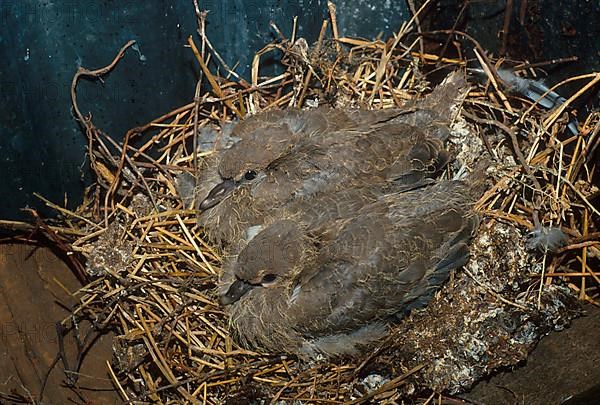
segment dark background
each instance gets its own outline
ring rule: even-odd
[[[104,81],[83,82],[78,85],[78,99],[83,113],[92,112],[95,125],[118,139],[130,128],[140,125],[192,100],[197,70],[191,51],[184,47],[187,36],[196,34],[196,20],[191,0],[160,0],[146,1],[124,0],[86,1],[70,0],[0,0],[0,219],[28,218],[19,209],[28,206],[38,209],[45,215],[52,215],[32,193],[36,192],[61,205],[67,198],[70,209],[79,204],[84,186],[90,181],[85,152],[85,137],[71,114],[70,88],[71,80],[78,66],[94,69],[108,64],[121,46],[131,39],[137,40],[138,52],[128,51],[124,59]],[[578,62],[549,68],[549,84],[576,73],[587,73],[600,68],[600,1],[584,1],[530,0],[525,3],[515,0],[507,53],[516,59],[528,59],[533,62],[578,55]],[[228,0],[199,1],[201,7],[208,10],[207,35],[230,67],[239,62],[236,72],[248,78],[250,60],[255,52],[276,37],[268,23],[273,20],[286,35],[290,35],[293,17],[298,16],[299,34],[311,42],[316,39],[323,19],[328,16],[326,0]],[[482,0],[472,3],[460,14],[464,2],[440,0],[430,9],[428,29],[452,27],[457,17],[461,16],[457,27],[474,35],[487,50],[497,53],[502,46],[499,33],[502,27],[506,2],[502,0]],[[409,15],[407,4],[402,1],[337,0],[339,34],[372,38],[381,33],[385,39],[399,28]]]

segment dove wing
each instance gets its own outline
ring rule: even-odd
[[[305,274],[297,295],[295,309],[298,322],[297,328],[305,333],[323,333],[355,330],[358,326],[380,320],[426,303],[431,294],[448,276],[450,271],[464,264],[468,257],[467,244],[476,225],[476,220],[470,213],[461,189],[450,192],[451,186],[440,187],[436,185],[414,192],[388,196],[378,203],[363,207],[354,217],[341,219],[332,224],[333,229],[327,231],[330,242],[321,247],[316,263],[318,271],[310,270]],[[433,194],[446,200],[427,206],[429,200],[425,194]],[[421,210],[425,215],[415,211],[416,204],[424,204]]]

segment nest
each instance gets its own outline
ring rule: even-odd
[[[96,334],[114,331],[114,360],[108,365],[111,379],[126,402],[246,402],[259,398],[316,403],[363,402],[375,399],[383,403],[437,391],[458,392],[499,367],[513,365],[524,358],[543,334],[564,327],[578,310],[573,298],[598,303],[600,241],[597,202],[599,191],[594,184],[596,165],[590,158],[600,142],[600,113],[592,113],[579,123],[579,134],[569,133],[569,104],[600,80],[598,73],[569,79],[585,83],[575,95],[550,112],[506,89],[496,71],[503,61],[489,59],[476,43],[470,43],[486,76],[466,94],[456,118],[450,142],[458,161],[448,169],[450,177],[463,167],[471,167],[485,150],[492,156],[494,183],[476,206],[486,219],[473,245],[471,263],[448,282],[425,309],[411,313],[386,339],[361,358],[306,364],[290,356],[254,352],[239,347],[229,334],[227,314],[218,304],[215,289],[222,253],[218,246],[211,246],[196,221],[196,211],[188,209],[177,195],[174,177],[183,172],[195,173],[209,153],[198,153],[198,133],[202,127],[217,126],[259,111],[293,106],[307,108],[326,103],[339,107],[384,108],[402,105],[427,93],[435,83],[431,72],[464,69],[466,60],[414,50],[422,37],[409,41],[410,22],[386,42],[338,37],[334,10],[324,23],[318,41],[311,46],[293,34],[265,47],[253,58],[251,83],[239,78],[224,64],[201,29],[199,49],[190,36],[188,42],[199,63],[201,74],[194,101],[126,134],[121,144],[99,129],[77,109],[76,86],[80,77],[98,77],[112,70],[132,43],[126,44],[108,67],[93,71],[80,68],[73,80],[72,92],[75,111],[88,136],[90,162],[97,179],[76,212],[48,203],[61,212],[61,222],[41,221],[37,225],[69,259],[71,265],[88,284],[73,294],[80,303],[62,324],[66,331],[88,319],[94,326],[85,344]],[[282,73],[268,77],[260,75],[263,57],[268,53],[281,54]],[[444,333],[455,334],[455,341],[440,343]],[[206,15],[198,14],[201,28]],[[333,38],[327,38],[331,21]],[[226,73],[216,73],[213,63]]]

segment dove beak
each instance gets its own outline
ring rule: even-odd
[[[235,187],[235,183],[232,179],[227,179],[222,182],[214,187],[209,193],[205,199],[200,203],[199,208],[202,212],[215,206],[221,202]]]
[[[238,279],[231,285],[225,294],[220,297],[220,303],[224,306],[229,305],[237,301],[245,294],[253,288],[254,286],[247,281]]]

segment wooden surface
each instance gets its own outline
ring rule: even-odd
[[[500,373],[476,385],[472,391],[463,397],[477,404],[516,404],[539,405],[587,405],[600,404],[600,333],[600,309],[589,304],[585,309],[585,315],[573,321],[571,327],[563,331],[553,333],[543,338],[524,364],[508,372]],[[568,402],[572,396],[577,397]]]
[[[0,404],[15,403],[17,398],[38,400],[43,381],[58,352],[58,342],[55,324],[68,315],[68,309],[75,301],[57,284],[56,279],[70,291],[74,291],[80,286],[67,266],[48,249],[22,245],[0,245]],[[600,339],[600,309],[590,306],[586,310],[587,315],[574,321],[573,325],[565,331],[552,334],[542,340],[525,365],[509,372],[501,373],[477,385],[473,391],[462,396],[468,404],[559,404],[572,395],[585,394],[583,401],[568,403],[574,405],[590,403],[589,391],[596,397],[600,380],[600,353],[598,346]],[[42,399],[43,404],[105,404],[122,403],[107,375],[106,364],[112,356],[110,335],[99,338],[84,359],[79,378],[79,389],[75,390],[65,386],[65,376],[61,361],[52,369]],[[65,351],[72,365],[75,355],[75,345],[73,339],[67,339]]]
[[[70,291],[75,291],[80,285],[69,268],[48,249],[22,245],[0,245],[0,403],[15,403],[18,397],[39,400],[42,384],[59,350],[56,324],[68,315],[67,308],[73,305],[74,299],[58,285],[57,279]],[[80,372],[77,391],[66,386],[63,365],[60,361],[52,369],[42,397],[42,403],[73,403],[102,404],[121,403],[106,372],[106,363],[111,357],[111,336],[102,336],[96,343],[85,358]],[[67,338],[65,350],[70,363],[75,364],[76,347],[73,339]],[[85,331],[86,325],[81,325],[81,329]]]

